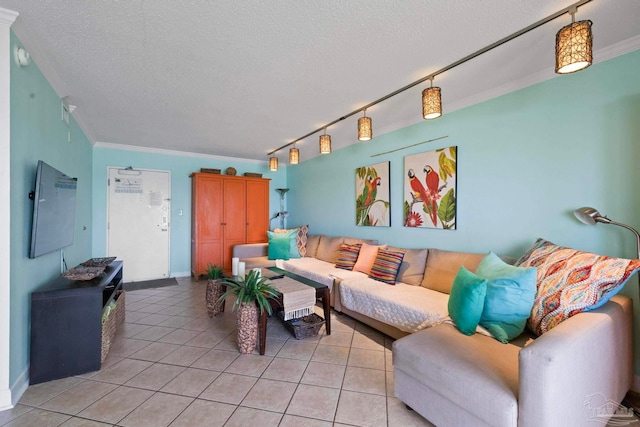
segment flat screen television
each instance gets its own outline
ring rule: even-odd
[[[44,162],[40,160],[37,166],[35,189],[33,196],[33,216],[29,259],[69,246],[73,244],[76,203],[77,178],[71,178]]]

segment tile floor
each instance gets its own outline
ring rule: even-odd
[[[317,337],[297,341],[275,317],[269,320],[266,355],[240,355],[235,342],[235,312],[228,311],[222,316],[212,319],[207,316],[204,296],[206,281],[196,282],[184,277],[176,286],[126,292],[126,322],[120,329],[101,371],[30,386],[14,409],[0,412],[0,425],[9,427],[86,426],[160,427],[197,426],[432,426],[427,421],[405,407],[393,394],[391,339],[345,315],[332,315],[332,335],[326,336],[323,328]]]

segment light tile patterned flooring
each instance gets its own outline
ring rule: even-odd
[[[332,335],[326,335],[323,328],[317,337],[297,341],[276,317],[269,320],[266,355],[240,355],[235,342],[235,313],[228,309],[223,316],[209,320],[205,306],[206,280],[196,282],[185,277],[175,286],[126,292],[126,322],[120,330],[101,371],[30,386],[14,409],[0,412],[0,425],[14,427],[78,426],[171,427],[216,426],[432,426],[427,421],[405,407],[393,394],[391,339],[345,315],[332,315]]]

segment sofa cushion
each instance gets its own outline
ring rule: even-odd
[[[426,265],[424,277],[422,281],[421,286],[444,293],[449,293],[454,279],[460,267],[463,266],[471,272],[475,272],[477,267],[486,254],[467,253],[463,252],[447,251],[435,249],[429,249],[429,254],[426,261]]]
[[[502,344],[492,338],[479,334],[468,336],[460,333],[453,325],[443,324],[410,335],[395,341],[392,346],[394,371],[400,370],[418,382],[436,391],[449,401],[464,405],[465,410],[473,414],[487,425],[502,426],[514,426],[518,424],[518,355],[520,348],[511,344]],[[460,425],[452,421],[448,425]]]
[[[379,248],[374,262],[369,274],[369,277],[385,283],[395,285],[398,272],[404,256],[404,252],[396,251],[392,251],[385,249]]]
[[[640,268],[640,260],[632,260],[609,257],[581,251],[556,245],[543,239],[538,239],[534,244],[516,263],[522,267],[537,267],[537,291],[528,325],[536,334],[541,335],[575,314],[600,307],[620,290],[633,273]]]
[[[416,286],[420,285],[424,277],[428,253],[428,249],[408,249],[392,247],[388,247],[389,250],[404,252],[403,260],[396,280],[403,283]]]
[[[343,307],[392,326],[402,331],[412,333],[424,328],[439,324],[447,318],[448,314],[447,305],[448,295],[420,287],[397,283],[394,287],[364,276],[360,278],[352,276],[343,280],[340,286],[340,299]]]
[[[349,244],[343,243],[340,248],[338,255],[338,259],[335,265],[336,269],[337,268],[348,270],[352,270],[358,257],[362,244]]]
[[[466,335],[471,335],[475,332],[480,320],[483,310],[487,288],[487,280],[479,277],[462,266],[455,278],[452,286],[448,304],[449,315],[459,330]]]
[[[516,338],[523,332],[533,304],[536,290],[536,268],[530,267],[525,268],[512,266],[501,260],[495,253],[491,252],[480,262],[475,275],[488,280],[484,306],[480,320],[480,325],[487,329],[495,338],[504,343]]]
[[[308,257],[316,257],[317,251],[318,246],[321,238],[321,235],[308,235],[307,237],[306,252],[305,256]]]
[[[344,237],[334,237],[322,235],[317,250],[316,254],[316,258],[333,264],[337,261],[338,253],[341,245],[344,241]]]
[[[282,259],[287,261],[290,257],[290,243],[291,239],[295,237],[295,230],[288,233],[278,233],[267,231],[268,241],[268,259],[271,260]]]
[[[380,246],[363,243],[356,263],[353,268],[354,271],[359,271],[364,273],[369,274],[377,256],[379,248],[386,248],[388,245],[380,245]]]

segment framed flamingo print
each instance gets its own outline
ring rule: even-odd
[[[356,169],[356,225],[361,226],[390,226],[390,208],[389,161],[368,166],[360,167]]]
[[[456,212],[457,190],[456,186],[457,164],[457,147],[453,146],[405,157],[404,180],[404,227],[422,227],[455,230],[456,226]]]

